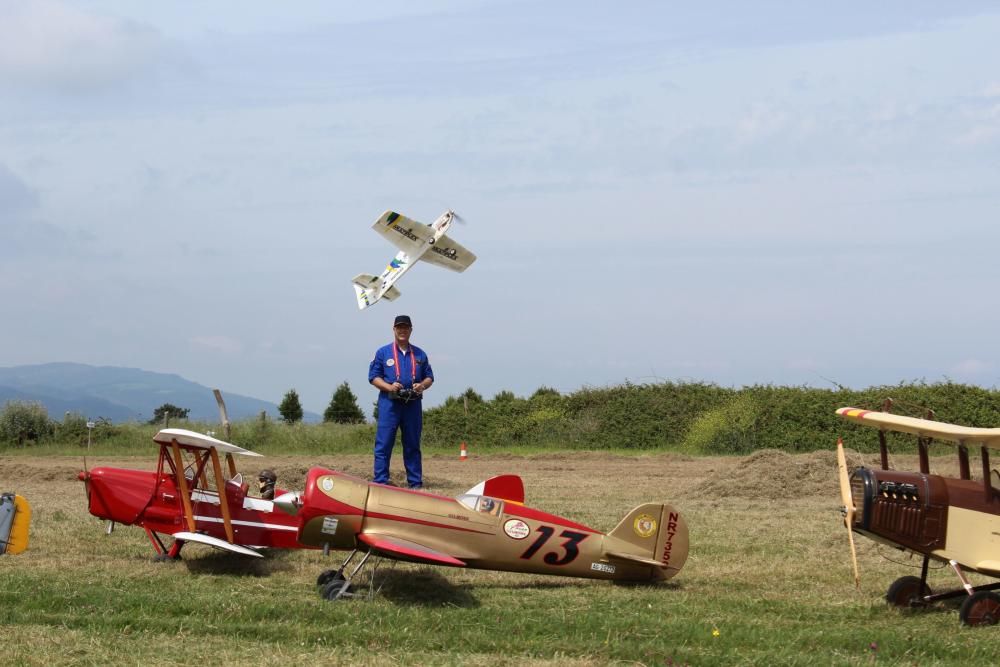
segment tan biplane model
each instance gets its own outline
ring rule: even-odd
[[[971,571],[1000,579],[1000,472],[991,467],[989,449],[1000,449],[1000,428],[976,428],[876,411],[847,407],[837,410],[838,416],[879,430],[881,469],[861,467],[848,474],[842,442],[838,441],[838,459],[841,493],[857,583],[858,572],[852,531],[893,547],[922,555],[921,577],[905,576],[895,581],[888,589],[887,602],[902,607],[925,606],[940,600],[965,596],[960,608],[960,620],[967,625],[986,625],[1000,622],[1000,595],[992,591],[1000,588],[1000,581],[973,587],[965,573]],[[920,472],[889,470],[886,431],[911,434],[917,437]],[[960,477],[954,478],[930,473],[928,448],[933,439],[956,445]],[[934,594],[927,583],[928,566],[931,559],[950,564],[963,586]],[[968,448],[978,446],[981,466],[981,480],[972,480]]]

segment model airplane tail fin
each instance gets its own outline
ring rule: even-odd
[[[370,274],[359,274],[354,277],[352,281],[359,309],[363,310],[376,302],[376,291],[375,287],[378,283],[378,278]]]
[[[685,521],[678,511],[669,505],[649,503],[635,508],[608,535],[608,557],[638,562],[660,568],[659,576],[663,578],[670,578],[680,570],[686,560],[688,553],[688,529]]]

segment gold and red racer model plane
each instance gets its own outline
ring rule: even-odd
[[[877,541],[922,556],[921,575],[901,577],[890,585],[886,598],[891,605],[902,607],[922,607],[937,601],[964,596],[959,613],[961,623],[972,626],[994,624],[1000,619],[999,581],[973,587],[965,573],[974,571],[993,578],[1000,578],[1000,472],[991,467],[989,449],[1000,449],[1000,428],[975,428],[888,413],[889,401],[884,412],[848,407],[837,410],[838,416],[879,430],[881,469],[859,468],[848,474],[842,441],[838,441],[838,462],[843,509],[849,537],[856,584],[858,572],[852,531]],[[889,468],[886,432],[910,433],[917,437],[920,472],[895,471]],[[955,445],[959,464],[959,478],[930,474],[928,448],[933,439]],[[926,582],[931,559],[949,564],[962,584],[959,588],[934,594]],[[981,469],[979,479],[972,479],[968,449],[978,445]]]
[[[525,506],[522,480],[514,475],[494,476],[455,498],[379,484],[322,467],[309,469],[302,493],[277,491],[273,501],[252,497],[235,467],[234,455],[259,456],[255,453],[205,435],[181,429],[163,429],[154,437],[160,451],[156,472],[100,467],[79,473],[86,485],[90,512],[102,520],[144,527],[160,560],[178,558],[185,542],[197,542],[244,555],[260,556],[260,548],[305,548],[350,551],[340,568],[323,572],[317,582],[325,599],[335,599],[352,594],[349,586],[372,556],[426,564],[635,582],[667,580],[679,572],[688,555],[688,530],[685,520],[673,506],[657,502],[637,506],[608,535],[574,521]],[[174,537],[169,547],[163,541],[164,534]],[[357,555],[361,560],[348,571],[348,567]],[[225,454],[226,467],[221,464],[220,453]]]

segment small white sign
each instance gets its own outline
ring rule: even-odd
[[[324,517],[321,529],[321,532],[332,535],[335,534],[339,523],[339,519],[331,516]]]
[[[517,519],[513,519],[506,521],[503,527],[505,533],[510,537],[517,540],[525,539],[530,533],[530,527],[524,522]]]
[[[593,562],[591,566],[591,570],[603,572],[609,574],[614,574],[616,570],[615,566],[610,564],[603,563],[597,562]]]

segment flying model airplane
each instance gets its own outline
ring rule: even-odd
[[[421,260],[461,273],[476,260],[476,256],[448,236],[447,232],[458,216],[449,209],[433,223],[424,225],[393,211],[385,211],[373,224],[372,228],[400,249],[380,276],[360,274],[354,277],[353,282],[359,309],[362,310],[374,304],[383,297],[391,301],[400,296],[400,291],[394,285],[416,262]]]
[[[974,571],[993,578],[1000,578],[1000,472],[991,468],[989,449],[1000,449],[1000,428],[975,428],[888,413],[888,404],[885,411],[871,411],[849,407],[838,409],[837,414],[846,419],[879,429],[881,469],[860,468],[848,475],[842,442],[838,441],[838,458],[841,492],[856,578],[858,574],[852,531],[893,547],[922,555],[921,576],[903,576],[890,585],[886,598],[891,605],[903,607],[921,607],[940,600],[964,596],[959,613],[960,621],[969,626],[995,624],[1000,620],[1000,595],[992,591],[1000,588],[1000,581],[973,587],[965,571]],[[917,435],[920,472],[906,472],[889,469],[886,431]],[[953,478],[929,473],[928,447],[932,439],[954,444],[958,455],[959,477]],[[933,594],[927,583],[928,566],[931,559],[950,564],[962,587]],[[969,458],[969,446],[979,445],[981,480],[972,480]]]
[[[163,429],[153,438],[161,449],[156,472],[105,468],[82,471],[78,477],[86,483],[90,513],[108,521],[144,527],[159,560],[175,559],[186,542],[201,543],[243,555],[260,556],[261,547],[330,549],[351,551],[339,569],[323,572],[317,582],[324,597],[331,600],[351,595],[350,584],[372,555],[396,560],[438,565],[626,581],[657,581],[671,578],[682,568],[688,553],[688,528],[681,514],[669,504],[651,503],[636,507],[608,534],[558,516],[525,506],[523,482],[515,475],[494,476],[455,498],[379,484],[328,469],[314,468],[308,472],[303,493],[283,492],[272,501],[249,497],[241,476],[235,472],[233,455],[259,456],[252,452],[207,436],[180,429]],[[223,474],[218,452],[226,453],[227,475]],[[358,553],[362,558],[347,576],[346,569]],[[173,535],[174,541],[168,549],[160,535]]]

